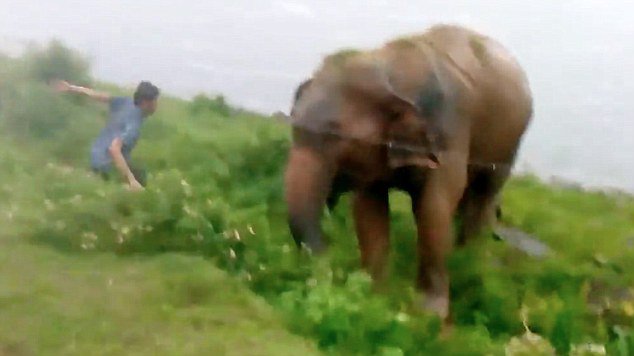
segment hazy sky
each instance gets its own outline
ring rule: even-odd
[[[288,109],[291,95],[297,83],[309,75],[325,54],[342,47],[375,47],[392,36],[420,31],[437,22],[451,22],[467,25],[497,38],[512,51],[527,70],[536,99],[536,117],[522,151],[521,161],[544,175],[556,175],[597,185],[611,185],[634,190],[634,3],[628,0],[425,0],[349,0],[207,1],[107,0],[95,1],[0,0],[0,40],[46,40],[56,36],[92,58],[94,73],[99,78],[123,84],[133,84],[142,79],[150,79],[166,91],[185,96],[199,92],[224,93],[233,103],[266,112]]]

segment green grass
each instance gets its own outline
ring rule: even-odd
[[[548,185],[531,177],[514,177],[503,195],[504,222],[533,234],[553,248],[553,256],[538,260],[486,236],[465,249],[457,250],[451,255],[453,334],[440,336],[439,320],[414,310],[415,230],[406,195],[392,193],[392,237],[391,274],[385,292],[374,293],[368,276],[359,269],[359,259],[347,197],[322,223],[332,245],[327,257],[313,258],[296,252],[286,226],[282,174],[289,145],[289,128],[274,120],[221,105],[220,99],[198,98],[196,103],[163,96],[158,113],[145,124],[141,141],[134,155],[151,171],[148,190],[132,194],[115,182],[105,183],[86,171],[89,143],[103,124],[104,108],[82,100],[55,95],[42,84],[41,71],[31,69],[49,62],[30,58],[0,61],[0,80],[9,78],[7,89],[0,93],[0,227],[0,351],[11,354],[222,354],[271,355],[321,352],[346,355],[505,354],[505,348],[549,349],[525,332],[524,323],[563,355],[574,347],[588,342],[605,346],[611,355],[634,354],[634,298],[629,291],[634,285],[634,199],[624,194],[609,194]],[[63,71],[84,69],[63,65]]]
[[[123,354],[152,355],[274,355],[317,354],[316,349],[310,342],[289,334],[266,302],[201,258],[172,254],[153,257],[122,258],[111,254],[69,255],[48,248],[22,243],[5,243],[1,244],[0,257],[0,353],[11,355],[119,355]]]
[[[21,194],[21,199],[11,199],[0,205],[0,336],[0,355],[210,355],[272,355],[319,354],[312,342],[290,334],[286,329],[282,320],[262,298],[200,256],[173,253],[154,255],[121,256],[107,252],[69,253],[47,244],[33,244],[23,232],[27,227],[21,218],[29,219],[27,209],[38,211],[38,207]],[[4,180],[5,186],[19,187],[21,183]],[[23,202],[18,208],[16,201]]]

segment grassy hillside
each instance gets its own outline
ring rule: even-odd
[[[264,300],[255,296],[245,287],[201,258],[170,254],[154,257],[119,258],[111,254],[93,254],[89,256],[69,255],[50,249],[18,242],[8,243],[3,235],[0,241],[0,355],[110,355],[133,354],[156,355],[275,355],[318,354],[312,343],[290,334]]]
[[[586,192],[572,188],[548,186],[530,177],[515,177],[504,194],[504,222],[538,236],[552,248],[554,254],[542,259],[532,258],[502,242],[486,237],[469,248],[455,252],[451,258],[453,313],[457,325],[451,335],[439,335],[439,320],[412,310],[414,267],[414,228],[406,196],[396,193],[392,195],[393,245],[390,285],[383,294],[372,293],[369,278],[359,270],[359,259],[347,199],[324,220],[324,228],[333,244],[328,256],[316,259],[297,254],[286,228],[281,176],[289,143],[289,129],[282,123],[227,107],[223,100],[200,97],[191,102],[163,96],[158,113],[147,122],[134,157],[151,171],[148,190],[132,194],[116,183],[104,183],[86,171],[88,146],[103,124],[106,109],[80,98],[55,95],[44,82],[56,75],[90,84],[86,63],[64,48],[57,45],[17,60],[0,59],[0,223],[3,228],[0,277],[0,345],[9,353],[129,353],[208,354],[214,351],[229,354],[277,354],[321,351],[336,354],[416,355],[421,354],[518,354],[520,348],[554,347],[559,354],[583,354],[579,345],[590,343],[606,347],[610,354],[624,355],[634,352],[633,318],[634,254],[634,199],[625,195]],[[525,333],[525,325],[544,339]],[[269,302],[265,306],[253,293]],[[108,90],[126,93],[109,85]]]

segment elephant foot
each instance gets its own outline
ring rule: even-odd
[[[420,301],[418,304],[421,309],[426,312],[437,315],[444,323],[447,323],[449,319],[449,296],[444,293],[424,293],[419,297]]]
[[[390,290],[390,285],[389,280],[387,277],[387,273],[383,272],[382,273],[375,275],[371,274],[372,280],[372,291],[376,293],[383,294],[387,294]]]
[[[327,249],[328,245],[320,241],[318,242],[306,243],[302,243],[301,245],[302,249],[306,251],[311,255],[318,256],[324,254]]]
[[[447,320],[444,320],[441,326],[439,337],[442,340],[446,340],[450,339],[453,334],[454,328],[454,326],[452,322]]]

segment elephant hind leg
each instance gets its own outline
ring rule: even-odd
[[[457,245],[464,245],[479,234],[485,229],[491,227],[501,215],[501,209],[499,205],[499,194],[504,184],[509,177],[511,166],[502,168],[498,167],[494,169],[490,168],[472,168],[469,173],[469,183],[460,203],[459,212],[462,221],[457,240]]]

